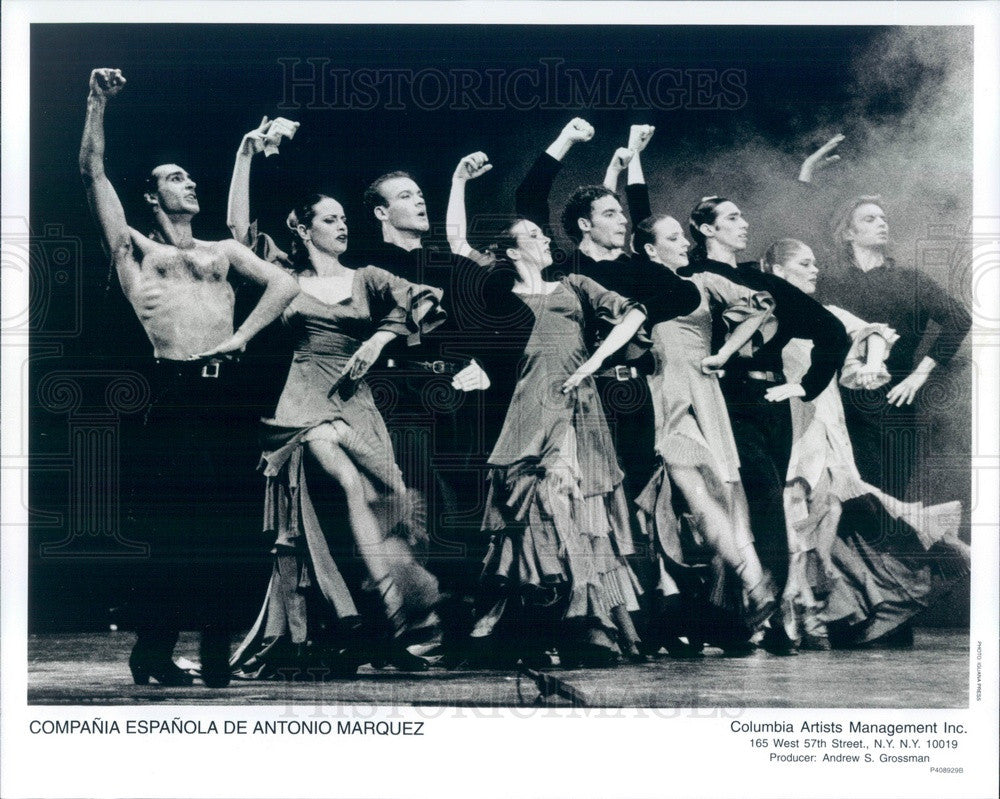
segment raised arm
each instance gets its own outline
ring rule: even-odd
[[[840,156],[833,152],[846,137],[842,134],[837,134],[830,139],[804,160],[800,168],[798,180],[803,183],[811,183],[816,171],[831,165],[840,160]]]
[[[100,226],[103,240],[116,268],[123,291],[127,297],[131,297],[139,272],[139,264],[133,252],[131,237],[121,202],[105,173],[104,166],[105,139],[104,132],[104,114],[108,99],[118,93],[127,82],[118,69],[101,68],[91,71],[86,115],[79,155],[79,165],[90,206]]]
[[[604,187],[616,193],[618,180],[621,172],[629,165],[633,158],[634,154],[631,150],[626,147],[620,147],[615,152],[606,170],[605,177],[603,183]]]
[[[277,153],[282,137],[292,138],[300,124],[280,117],[270,121],[265,115],[259,126],[245,135],[242,140],[237,152],[230,188],[227,209],[227,225],[234,239],[249,246],[253,243],[247,240],[250,224],[249,188],[250,182],[250,169],[253,155],[264,150],[266,156]]]
[[[591,140],[594,134],[594,128],[582,118],[574,118],[563,129],[559,135],[537,159],[515,192],[515,204],[516,214],[533,222],[544,230],[549,229],[550,212],[549,207],[549,199],[555,178],[561,166],[562,160],[575,142]]]
[[[264,287],[264,291],[257,304],[245,320],[230,338],[211,350],[196,355],[191,359],[201,359],[232,356],[242,352],[249,340],[278,317],[299,292],[298,284],[293,278],[281,269],[259,258],[245,246],[234,240],[224,240],[218,245],[229,260],[231,267],[240,275]]]
[[[648,190],[642,166],[641,154],[648,144],[655,131],[655,127],[650,125],[631,125],[628,147],[634,154],[628,165],[626,188],[626,194],[631,222],[634,229],[638,224],[652,214]]]
[[[489,255],[480,252],[471,247],[468,242],[467,216],[465,201],[465,186],[468,180],[478,178],[492,168],[487,155],[481,152],[476,152],[462,158],[453,175],[446,215],[446,233],[451,251],[455,254],[469,259],[483,266],[489,265],[492,261]]]

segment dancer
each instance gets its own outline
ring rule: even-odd
[[[632,125],[627,147],[616,150],[606,172],[604,185],[580,186],[568,198],[561,215],[562,227],[577,247],[563,263],[546,271],[548,280],[567,274],[581,274],[622,295],[634,298],[650,280],[656,279],[660,316],[664,319],[693,312],[701,301],[697,288],[668,271],[651,278],[645,259],[637,258],[626,250],[628,222],[614,188],[621,172],[627,170],[627,199],[633,225],[650,216],[649,200],[640,158],[656,129],[647,125]],[[626,492],[631,500],[642,490],[655,469],[653,413],[649,391],[644,378],[652,366],[648,360],[628,361],[626,350],[610,360],[608,374],[597,376],[598,390],[602,398],[619,459],[626,472]],[[568,151],[575,143],[589,141],[594,135],[593,126],[579,117],[569,122],[548,148],[537,158],[515,194],[516,213],[545,230],[549,225],[549,200],[553,184]],[[598,339],[608,332],[602,324],[593,327]]]
[[[851,198],[833,213],[832,225],[834,256],[831,267],[822,271],[818,292],[822,300],[873,322],[883,322],[896,331],[899,339],[890,351],[886,366],[892,378],[873,395],[861,389],[841,388],[847,425],[855,448],[858,469],[865,480],[895,497],[919,493],[910,481],[919,472],[926,446],[918,420],[921,390],[934,370],[948,365],[972,326],[968,308],[918,268],[904,266],[895,259],[882,198],[874,194]],[[800,185],[813,186],[819,169],[840,159],[835,150],[846,138],[838,133],[804,160],[798,178]],[[937,326],[937,332],[919,363],[914,362],[931,321]]]
[[[885,362],[891,378],[874,398],[862,389],[844,389],[844,407],[849,431],[859,456],[858,468],[866,481],[895,496],[907,496],[913,474],[918,473],[923,454],[920,440],[915,447],[911,440],[917,433],[915,400],[933,370],[949,363],[971,327],[971,316],[964,306],[918,269],[899,266],[888,252],[888,226],[879,196],[862,196],[845,205],[835,220],[834,236],[841,257],[833,268],[824,272],[820,289],[823,300],[863,318],[884,323],[896,330],[899,337]],[[931,320],[940,326],[936,337],[918,364],[914,365],[916,353]]]
[[[633,661],[644,660],[629,612],[638,609],[638,582],[624,558],[633,550],[622,479],[593,377],[607,357],[629,342],[641,328],[646,314],[637,304],[580,275],[571,275],[559,281],[546,281],[541,274],[552,262],[549,237],[531,220],[517,218],[504,227],[495,247],[494,277],[506,276],[507,292],[493,299],[511,309],[510,318],[520,318],[525,338],[515,386],[500,435],[490,457],[490,492],[483,527],[494,535],[482,575],[487,586],[495,589],[495,603],[478,621],[472,636],[482,639],[494,634],[506,613],[520,622],[520,654],[532,660],[555,642],[563,666],[603,666],[616,662],[620,651]],[[585,340],[587,318],[606,319],[614,328],[589,358]],[[463,208],[450,210],[449,217],[457,221],[452,247],[464,249],[464,192],[451,195]],[[541,629],[547,622],[555,625],[549,632]]]
[[[829,649],[831,634],[837,645],[866,645],[885,640],[949,588],[955,578],[968,572],[969,547],[956,536],[962,508],[958,501],[932,506],[899,501],[863,479],[856,465],[837,385],[832,381],[819,395],[807,402],[794,396],[790,401],[794,438],[786,490],[786,509],[791,547],[790,576],[783,595],[786,631],[806,648]],[[875,391],[892,379],[886,365],[901,337],[888,325],[868,323],[835,306],[826,306],[847,328],[853,342],[840,373],[840,385],[850,390]],[[784,239],[771,244],[761,263],[764,269],[810,295],[815,293],[819,271],[812,250],[799,240]],[[795,337],[783,351],[786,378],[793,383],[807,370],[814,347]],[[907,526],[921,545],[906,552],[897,541],[879,535],[887,517]],[[845,506],[856,510],[843,514]]]
[[[296,237],[290,264],[302,291],[282,315],[294,338],[294,356],[273,419],[267,420],[262,468],[266,477],[265,530],[276,534],[272,577],[259,618],[232,659],[238,676],[256,678],[287,676],[290,669],[340,676],[353,674],[361,663],[374,659],[387,661],[403,669],[425,669],[427,663],[405,650],[405,645],[432,637],[437,620],[433,609],[439,597],[436,580],[415,562],[409,547],[426,537],[419,516],[419,499],[407,491],[395,460],[389,435],[364,376],[387,343],[398,337],[416,337],[443,321],[439,290],[411,284],[377,267],[346,268],[340,260],[347,247],[348,230],[342,205],[326,194],[313,194],[291,211],[286,224]],[[292,129],[287,121],[279,119],[246,135],[238,151],[229,204],[229,225],[234,234],[249,233],[249,180],[251,159],[265,141],[273,147]],[[333,482],[345,496],[349,536],[332,523],[322,527],[312,498],[327,478]],[[392,642],[374,653],[370,645],[388,636]],[[274,253],[274,244],[266,239],[263,249]],[[349,553],[360,552],[362,569]]]
[[[691,276],[702,297],[696,312],[680,317],[659,318],[655,287],[649,285],[640,297],[648,309],[657,368],[648,378],[656,416],[656,449],[661,465],[637,500],[642,524],[655,544],[658,562],[657,592],[662,599],[662,609],[651,626],[673,656],[696,656],[703,641],[722,643],[728,654],[748,654],[752,649],[740,645],[736,617],[728,625],[730,641],[718,630],[722,615],[697,601],[704,590],[685,568],[677,520],[672,505],[671,481],[679,488],[695,520],[695,529],[724,567],[737,576],[747,601],[748,629],[741,635],[745,639],[757,624],[763,623],[777,607],[774,584],[765,576],[754,547],[745,497],[739,474],[740,462],[718,377],[730,357],[746,345],[767,321],[772,324],[773,300],[767,291],[753,291],[723,275],[704,270]],[[632,246],[660,270],[675,272],[688,266],[689,243],[680,224],[671,215],[650,216],[637,226]],[[735,329],[716,354],[712,353],[712,308],[719,308]],[[677,638],[682,635],[692,639],[687,646]]]
[[[233,240],[210,242],[193,238],[191,222],[200,209],[193,179],[176,164],[161,164],[151,171],[146,199],[155,217],[155,239],[143,235],[127,224],[121,203],[104,170],[104,113],[109,98],[119,94],[126,81],[118,69],[103,68],[92,71],[79,163],[91,208],[96,216],[126,298],[131,303],[154,349],[156,385],[154,399],[145,417],[144,456],[151,478],[148,520],[153,574],[140,587],[136,642],[128,661],[135,683],[144,684],[151,678],[164,685],[189,685],[193,678],[174,664],[171,656],[182,625],[194,621],[201,630],[201,678],[208,686],[223,687],[229,683],[229,637],[233,620],[227,602],[230,591],[222,577],[227,569],[218,562],[228,531],[209,510],[238,500],[229,489],[241,465],[233,462],[233,437],[244,434],[232,390],[234,360],[254,335],[278,316],[299,292],[292,279]],[[234,332],[234,291],[228,280],[230,270],[264,287],[263,295],[248,317]]]
[[[812,400],[829,382],[842,362],[850,343],[843,326],[831,313],[789,283],[759,271],[757,263],[737,263],[736,254],[746,249],[749,226],[738,207],[727,199],[715,196],[702,199],[690,214],[689,230],[695,243],[691,265],[679,272],[684,276],[707,272],[718,273],[755,291],[766,291],[774,298],[777,328],[770,340],[754,342],[749,353],[731,358],[720,384],[728,409],[739,456],[741,477],[750,508],[750,518],[758,556],[780,588],[787,579],[788,547],[783,507],[783,489],[791,448],[791,421],[786,400],[795,395]],[[815,357],[799,383],[788,384],[782,371],[781,351],[790,338],[803,338],[815,342]],[[794,650],[773,625],[763,644],[772,652],[790,655]],[[720,315],[716,312],[713,333],[713,350],[720,348],[723,334]]]

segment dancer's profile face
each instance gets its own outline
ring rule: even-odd
[[[618,200],[614,196],[608,195],[596,199],[592,202],[589,219],[582,220],[581,229],[584,233],[588,233],[592,241],[602,247],[609,249],[624,248],[627,231],[627,219]]]
[[[688,252],[690,245],[679,222],[671,217],[665,217],[654,224],[653,231],[655,238],[655,243],[645,245],[647,254],[653,260],[675,270],[689,264]]]
[[[717,206],[715,222],[710,226],[711,230],[707,235],[709,236],[726,249],[732,252],[742,251],[747,246],[749,224],[744,218],[739,208],[732,201],[727,201]]]
[[[318,251],[337,256],[341,255],[347,249],[348,237],[348,230],[344,210],[340,203],[330,197],[324,197],[312,206],[313,216],[311,223],[308,229],[303,225],[298,226],[299,235],[305,240],[309,240]]]
[[[423,194],[420,188],[410,177],[396,177],[385,181],[379,188],[385,202],[375,210],[379,220],[387,221],[390,226],[398,230],[423,233],[430,228]]]
[[[818,274],[818,270],[813,252],[808,246],[803,245],[796,250],[787,258],[785,263],[773,266],[774,274],[784,279],[805,293],[810,295],[815,293]]]
[[[553,261],[550,249],[550,240],[536,224],[528,220],[520,220],[509,230],[517,244],[515,254],[518,261],[526,266],[541,270],[550,265]]]
[[[154,168],[151,174],[156,180],[156,194],[147,194],[147,199],[169,214],[197,214],[200,209],[199,203],[195,192],[196,184],[187,172],[181,167],[175,164],[164,164]]]
[[[888,243],[888,226],[883,209],[875,203],[864,203],[856,208],[852,213],[851,222],[846,233],[847,241],[862,247],[882,247]]]

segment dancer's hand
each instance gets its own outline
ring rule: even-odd
[[[109,68],[99,68],[93,70],[90,77],[89,87],[91,95],[104,98],[112,97],[119,93],[125,84],[126,80],[119,69]]]
[[[805,392],[804,388],[799,384],[795,383],[788,383],[768,388],[765,393],[765,399],[770,402],[779,402],[787,400],[793,397],[800,397],[804,396]]]
[[[465,392],[488,389],[491,384],[489,376],[475,360],[472,360],[469,365],[457,373],[454,377],[451,384],[454,389]]]
[[[612,158],[609,168],[614,170],[619,173],[627,167],[634,155],[634,151],[625,147],[619,147],[615,152]]]
[[[859,388],[866,390],[873,390],[879,387],[886,382],[887,373],[883,371],[882,364],[878,363],[871,364],[865,363],[859,367],[855,375]]]
[[[900,407],[912,404],[918,391],[924,384],[928,378],[928,374],[921,372],[915,371],[890,389],[887,395],[887,401],[891,404]]]
[[[342,374],[347,376],[351,380],[356,381],[361,379],[378,359],[386,342],[383,338],[373,337],[365,341],[361,345],[348,360],[344,367]]]
[[[227,361],[237,359],[245,350],[247,344],[247,340],[241,333],[237,332],[217,346],[210,350],[191,356],[188,360],[194,361],[199,360],[204,360]]]
[[[595,131],[592,125],[582,118],[577,117],[571,120],[563,129],[560,136],[570,142],[575,142],[588,141],[593,138]]]
[[[846,137],[842,134],[837,134],[805,159],[800,169],[799,180],[806,183],[811,182],[815,171],[831,165],[840,160],[840,156],[832,152]]]
[[[566,394],[575,389],[582,383],[584,379],[592,375],[597,369],[600,364],[594,363],[592,359],[588,359],[566,380],[562,386],[562,393]]]
[[[300,123],[280,117],[271,120],[265,115],[257,128],[247,133],[243,138],[240,150],[243,154],[250,155],[263,151],[267,157],[276,153],[283,137],[293,138],[298,128]]]
[[[628,149],[637,154],[642,152],[650,141],[655,130],[655,127],[651,125],[631,125],[628,143]]]
[[[476,152],[463,157],[460,161],[453,175],[453,181],[468,181],[479,177],[492,169],[488,156],[482,152]]]
[[[701,364],[701,370],[703,374],[710,376],[723,377],[725,374],[723,367],[728,360],[717,354],[712,354],[702,359]]]

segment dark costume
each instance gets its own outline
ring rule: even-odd
[[[888,391],[912,371],[916,352],[931,320],[941,327],[927,354],[941,367],[947,366],[971,327],[971,316],[963,304],[952,297],[934,281],[916,269],[899,266],[889,257],[885,264],[866,272],[844,260],[822,274],[817,293],[824,303],[834,305],[870,322],[883,323],[894,329],[899,337],[885,363],[892,379],[884,387],[873,391],[842,388],[844,410],[859,472],[865,481],[896,497],[906,497],[910,480],[925,456],[926,438],[919,426],[917,402],[897,408],[886,401]]]

